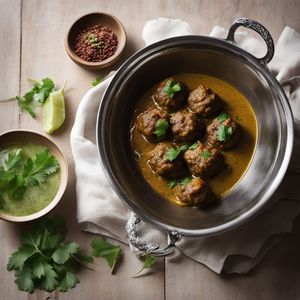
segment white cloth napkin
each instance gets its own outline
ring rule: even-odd
[[[244,273],[248,271],[258,263],[269,249],[281,240],[284,235],[292,230],[293,221],[300,212],[300,195],[297,190],[300,180],[300,158],[300,58],[300,35],[291,28],[286,27],[277,42],[275,56],[270,66],[279,81],[283,86],[289,98],[295,116],[295,144],[293,156],[288,172],[279,188],[273,197],[276,204],[247,223],[235,229],[214,237],[190,238],[183,238],[177,245],[178,249],[187,256],[205,265],[217,273],[224,271],[228,273]],[[75,168],[77,179],[77,218],[81,229],[87,231],[104,235],[118,240],[127,243],[127,235],[125,229],[125,225],[130,214],[129,210],[116,195],[106,180],[100,164],[95,141],[96,115],[101,98],[112,77],[110,77],[87,92],[79,105],[74,125],[71,134],[71,145],[75,163]],[[192,34],[192,30],[185,21],[160,18],[146,23],[143,32],[143,38],[146,45],[165,38],[178,35]],[[240,46],[253,54],[262,56],[263,44],[246,33],[239,33],[236,40]],[[138,228],[144,240],[162,244],[166,242],[165,235],[147,224],[143,224]],[[210,35],[217,37],[225,37],[227,32],[219,27],[215,27]]]

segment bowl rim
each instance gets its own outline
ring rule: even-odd
[[[24,132],[30,134],[38,136],[40,138],[44,139],[52,145],[59,153],[61,157],[64,164],[65,174],[64,178],[61,177],[59,187],[57,192],[54,198],[50,202],[50,203],[39,211],[28,215],[16,216],[8,214],[0,210],[0,219],[13,222],[25,222],[34,220],[41,217],[45,215],[49,212],[58,204],[62,197],[66,189],[68,182],[68,162],[64,154],[61,150],[59,146],[51,139],[45,135],[38,132],[32,130],[22,129],[13,129],[0,133],[0,138],[4,136],[4,135],[15,134]]]
[[[72,60],[76,63],[83,66],[90,67],[103,67],[103,68],[111,64],[117,60],[123,52],[124,49],[126,44],[127,38],[126,30],[120,20],[111,14],[105,12],[99,11],[95,11],[87,14],[84,14],[77,18],[68,29],[67,34],[65,38],[65,48],[67,53]],[[116,52],[111,56],[104,60],[99,62],[89,62],[77,56],[69,42],[69,38],[71,31],[77,22],[78,22],[82,19],[87,18],[92,15],[99,15],[106,16],[114,20],[120,29],[121,33],[123,37],[121,41],[122,41],[121,45],[119,40],[118,39],[118,44]]]
[[[116,193],[123,202],[140,218],[154,227],[167,232],[179,232],[186,236],[205,236],[217,234],[234,228],[244,223],[257,214],[268,201],[280,184],[285,174],[292,154],[293,144],[293,133],[294,129],[292,112],[288,99],[279,83],[267,68],[260,63],[258,59],[232,42],[213,37],[194,35],[188,35],[186,36],[175,37],[154,43],[142,49],[129,58],[119,69],[116,73],[106,90],[99,107],[97,119],[96,133],[98,154],[106,177]],[[114,85],[123,79],[126,74],[130,71],[129,65],[138,63],[142,59],[158,51],[164,50],[170,47],[186,45],[187,43],[196,44],[205,42],[218,48],[218,51],[224,50],[229,50],[233,55],[241,57],[247,60],[250,64],[252,68],[256,69],[275,86],[279,94],[280,102],[285,113],[286,120],[286,146],[281,164],[275,178],[259,201],[252,207],[231,220],[219,225],[213,227],[202,229],[186,229],[166,224],[158,220],[151,218],[148,213],[138,208],[127,196],[120,186],[109,164],[106,151],[103,146],[104,138],[105,129],[100,125],[107,110],[109,103],[108,99],[114,88]]]

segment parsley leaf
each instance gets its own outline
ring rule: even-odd
[[[154,133],[158,138],[161,137],[165,136],[169,127],[169,125],[168,121],[164,120],[165,119],[161,119],[157,121],[155,125],[155,129]]]
[[[92,239],[91,246],[93,250],[92,253],[93,256],[100,257],[98,256],[104,257],[107,261],[111,269],[111,273],[113,273],[116,263],[121,254],[121,247],[118,245],[114,245],[109,243],[105,240],[102,238],[97,238],[93,240]]]
[[[181,90],[181,88],[179,83],[174,83],[176,82],[172,79],[171,79],[167,81],[165,86],[163,90],[170,98],[173,98],[176,92],[182,91]]]
[[[23,269],[16,272],[17,279],[15,281],[21,291],[22,290],[31,293],[33,293],[35,288],[34,286],[34,282],[32,278],[32,273],[29,267],[25,266]]]
[[[18,250],[12,254],[7,265],[7,270],[15,270],[16,282],[20,290],[23,290],[32,293],[37,288],[43,289],[50,292],[58,288],[61,291],[66,291],[74,287],[79,281],[75,273],[84,262],[91,262],[93,258],[80,253],[80,246],[74,242],[63,242],[64,238],[63,232],[64,230],[64,222],[62,218],[54,217],[51,219],[46,218],[38,220],[30,231],[22,235],[22,243]]]
[[[172,147],[167,150],[166,155],[167,160],[169,160],[171,162],[175,160],[182,152],[184,152],[189,149],[189,145],[183,145],[177,148],[174,148]]]
[[[73,254],[77,253],[80,248],[80,245],[74,242],[68,242],[70,243],[66,243],[56,249],[52,256],[51,256],[54,262],[58,264],[63,264],[70,259]]]
[[[210,152],[208,150],[204,150],[201,154],[201,157],[205,160],[206,160],[212,156]]]
[[[222,122],[228,119],[229,117],[229,115],[225,113],[221,113],[217,118],[220,122]]]
[[[73,273],[71,272],[66,272],[65,276],[62,280],[59,286],[59,290],[63,292],[64,292],[71,288],[74,288],[79,281],[78,277]]]
[[[29,258],[35,254],[37,250],[36,249],[33,245],[23,245],[15,252],[10,256],[9,261],[7,265],[7,270],[23,270],[24,264]]]
[[[140,274],[146,269],[150,268],[157,262],[157,258],[154,256],[150,254],[145,254],[143,257],[144,263],[140,270],[132,277],[136,277]]]
[[[52,292],[58,285],[58,280],[57,282],[58,276],[58,274],[56,273],[51,265],[45,261],[43,263],[43,267],[45,272],[45,276],[44,276],[42,281],[41,282],[41,288],[47,291],[48,292]]]
[[[36,104],[44,104],[50,93],[53,91],[54,87],[54,81],[49,78],[44,78],[41,82],[34,80],[32,80],[34,84],[33,88],[23,96],[22,97],[18,96],[16,96],[16,101],[17,99],[18,104],[22,111],[26,110],[34,119],[36,117],[34,109],[35,111]]]
[[[229,140],[232,135],[233,132],[231,127],[227,126],[228,125],[221,124],[218,128],[217,133],[217,137],[218,141],[223,142],[225,142]]]
[[[94,87],[101,83],[103,79],[99,77],[96,77],[95,80],[92,81],[91,85]]]

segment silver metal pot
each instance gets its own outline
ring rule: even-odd
[[[97,124],[97,144],[105,174],[118,195],[134,213],[127,224],[127,228],[130,242],[140,250],[157,255],[165,255],[171,252],[177,239],[183,236],[202,236],[220,233],[241,224],[259,212],[270,198],[282,180],[287,168],[291,156],[293,141],[293,120],[291,110],[286,95],[277,81],[267,68],[267,63],[273,58],[274,48],[272,37],[265,27],[255,21],[243,18],[234,22],[225,40],[203,36],[185,36],[172,38],[155,43],[141,50],[128,59],[116,73],[106,91],[99,108]],[[249,168],[238,183],[218,205],[210,209],[204,210],[177,207],[164,199],[143,179],[132,154],[130,146],[129,129],[135,103],[143,93],[160,80],[172,75],[186,72],[208,74],[227,82],[239,90],[249,101],[256,115],[258,128],[255,152]],[[250,28],[259,33],[267,44],[267,54],[262,58],[257,58],[237,46],[234,41],[234,33],[239,26]],[[169,246],[159,251],[158,246],[146,244],[139,238],[136,228],[140,218],[158,228],[169,233]]]

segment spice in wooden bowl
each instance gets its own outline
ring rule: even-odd
[[[73,23],[68,32],[65,41],[65,49],[70,58],[77,64],[82,67],[89,69],[101,69],[109,66],[116,62],[121,56],[126,44],[126,33],[124,27],[118,19],[111,15],[101,12],[95,12],[82,16]]]
[[[82,59],[91,62],[97,62],[102,61],[108,58],[114,54],[117,49],[118,41],[117,37],[109,27],[98,24],[87,28],[79,32],[76,38],[73,46],[76,54]]]

